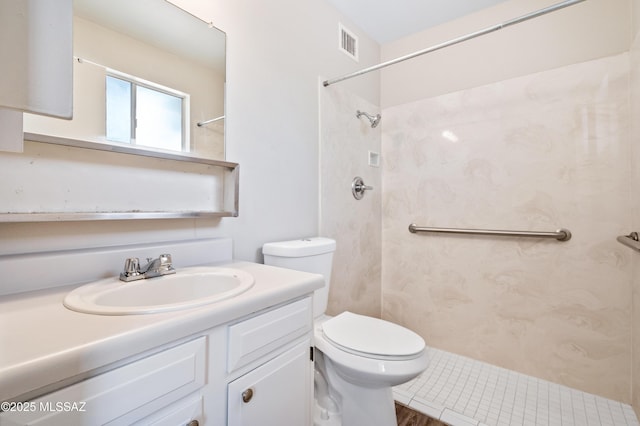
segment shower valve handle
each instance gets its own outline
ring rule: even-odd
[[[352,193],[355,199],[359,200],[363,198],[366,190],[373,190],[373,187],[366,185],[361,177],[358,176],[353,179],[352,184]]]

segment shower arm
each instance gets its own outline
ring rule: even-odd
[[[371,125],[372,128],[374,128],[380,123],[381,119],[381,115],[377,114],[374,116],[368,113],[363,111],[357,110],[356,113],[356,118],[359,118],[364,115],[369,121]]]

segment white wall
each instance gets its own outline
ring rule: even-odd
[[[379,61],[379,47],[359,33],[361,46],[360,63],[356,63],[337,50],[337,26],[341,16],[323,0],[300,2],[293,0],[278,0],[266,3],[246,0],[212,2],[201,0],[176,0],[175,3],[211,22],[227,33],[227,97],[226,108],[227,144],[227,160],[240,163],[240,217],[217,220],[173,220],[16,224],[0,224],[0,254],[6,254],[58,249],[215,236],[228,236],[233,238],[236,259],[261,260],[260,248],[263,242],[312,235],[318,233],[318,160],[319,104],[318,100],[319,76],[333,77]],[[373,75],[344,84],[348,88],[377,105],[379,81],[377,76]],[[143,190],[132,175],[131,187],[123,190]],[[96,191],[105,183],[95,181]],[[345,21],[354,31],[355,26]]]
[[[283,0],[267,3],[248,0],[216,2],[204,2],[200,0],[173,0],[179,5],[208,20],[214,21],[218,27],[227,33],[227,147],[227,159],[241,163],[240,192],[240,218],[224,221],[220,231],[234,238],[236,258],[261,260],[261,247],[264,242],[313,235],[319,233],[318,156],[319,111],[318,90],[325,90],[320,87],[318,77],[330,78],[379,61],[379,47],[361,33],[361,57],[359,65],[337,50],[337,24],[341,16],[325,1],[302,2]],[[349,84],[349,89],[378,104],[379,80],[376,75]]]

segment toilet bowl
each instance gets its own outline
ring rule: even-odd
[[[335,363],[338,374],[346,380],[364,387],[389,387],[398,385],[414,378],[426,368],[426,356],[424,340],[420,336],[401,326],[375,318],[355,314],[347,311],[333,318],[327,317],[323,320],[315,320],[315,347]]]
[[[322,317],[314,322],[314,341],[316,349],[316,405],[314,424],[318,426],[326,426],[339,424],[357,426],[386,426],[397,425],[392,390],[392,386],[398,385],[414,378],[427,368],[428,362],[424,340],[410,330],[389,322],[348,312],[344,312],[336,317]],[[326,381],[327,393],[331,401],[327,404],[325,399],[318,399],[318,393],[324,394],[317,379],[320,374]],[[332,422],[338,419],[343,423]]]
[[[315,291],[314,296],[315,393],[315,409],[314,424],[318,426],[389,426],[396,425],[392,387],[417,377],[427,366],[429,361],[424,340],[414,332],[394,323],[346,311],[334,317],[325,315],[328,300],[333,252],[335,248],[335,241],[327,238],[309,238],[307,239],[264,244],[263,249],[265,264],[321,274],[325,277],[325,286]]]

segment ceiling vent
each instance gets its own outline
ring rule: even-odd
[[[339,50],[343,52],[349,56],[356,61],[358,61],[358,55],[359,51],[358,44],[358,39],[356,35],[352,32],[346,28],[340,23],[339,26]]]

